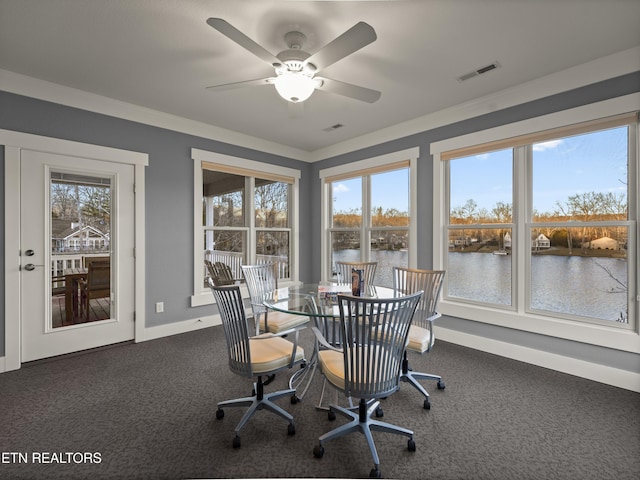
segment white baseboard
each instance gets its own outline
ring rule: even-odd
[[[156,339],[164,337],[188,332],[217,325],[221,325],[221,321],[220,316],[217,314],[209,316],[186,320],[158,326],[146,328],[144,330],[144,338],[136,339],[136,342]]]
[[[3,356],[1,357],[0,358],[0,373],[3,373],[7,371],[6,368],[6,364],[5,357]]]
[[[623,370],[535,349],[448,329],[438,326],[436,330],[436,337],[444,341],[486,352],[587,379],[640,393],[640,373]]]

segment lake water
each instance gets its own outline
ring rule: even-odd
[[[621,313],[627,318],[627,293],[615,293],[619,286],[618,280],[627,285],[627,261],[622,259],[600,258],[572,256],[537,255],[532,257],[532,309],[561,313],[566,313],[593,318],[615,321],[619,319]],[[449,252],[449,265],[447,274],[450,296],[504,305],[511,305],[511,257],[481,253]],[[370,260],[378,262],[375,279],[377,285],[392,286],[392,266],[408,266],[408,251],[384,251],[372,250]],[[334,252],[334,261],[359,261],[361,251],[347,249]]]
[[[379,262],[376,269],[375,280],[376,285],[391,287],[393,286],[393,281],[392,272],[393,266],[408,266],[408,251],[371,250],[371,261]],[[333,261],[337,261],[356,262],[360,261],[360,250],[352,249],[345,249],[343,250],[338,250],[333,253]]]

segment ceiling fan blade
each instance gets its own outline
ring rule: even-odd
[[[272,66],[280,65],[281,61],[276,57],[243,33],[223,19],[211,17],[206,21],[209,25],[230,39]]]
[[[373,27],[364,22],[359,22],[348,30],[308,58],[305,63],[312,64],[316,67],[316,71],[320,71],[347,56],[366,46],[376,40],[377,36]]]
[[[322,81],[322,85],[317,89],[341,95],[369,103],[375,103],[381,96],[381,92],[363,87],[326,78],[313,77]]]
[[[247,87],[252,87],[257,86],[268,85],[273,83],[274,78],[263,78],[261,79],[249,80],[218,85],[206,87],[207,90],[216,90],[221,91]]]

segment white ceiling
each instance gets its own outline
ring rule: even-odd
[[[0,0],[0,69],[87,92],[311,152],[481,98],[640,45],[640,0],[503,0],[341,1],[189,0]],[[382,98],[373,105],[317,90],[303,105],[303,111],[293,114],[271,85],[218,92],[207,91],[206,86],[273,76],[274,69],[206,24],[208,17],[222,17],[273,54],[285,49],[283,34],[294,29],[304,33],[308,40],[303,48],[312,54],[361,20],[375,28],[378,40],[323,70],[323,76],[382,91]],[[497,60],[502,67],[462,83],[456,78]],[[323,130],[337,123],[345,126],[328,132]]]

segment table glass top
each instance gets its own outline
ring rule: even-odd
[[[263,303],[268,308],[287,313],[305,315],[311,317],[340,317],[339,308],[337,304],[337,294],[344,294],[351,295],[351,285],[322,284],[302,284],[297,286],[285,287],[273,291]],[[367,286],[364,297],[375,298],[391,298],[395,296],[394,290],[390,288],[377,286]]]

